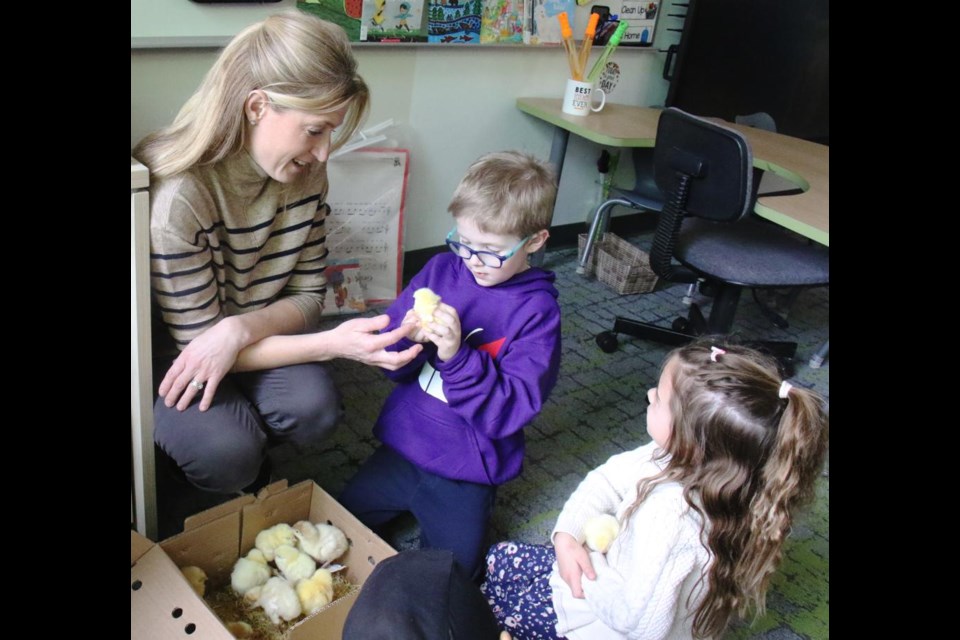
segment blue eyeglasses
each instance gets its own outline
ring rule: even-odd
[[[445,241],[451,251],[464,260],[470,260],[475,254],[485,266],[492,268],[501,268],[504,262],[511,258],[523,245],[533,237],[531,233],[506,254],[502,256],[489,251],[478,251],[451,239],[456,232],[456,227],[448,233]]]

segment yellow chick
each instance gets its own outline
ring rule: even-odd
[[[255,540],[255,547],[261,551],[268,562],[274,561],[275,549],[281,545],[296,545],[296,539],[293,528],[290,525],[283,523],[278,524],[263,530],[258,533]]]
[[[290,622],[298,617],[303,613],[300,601],[292,585],[282,577],[273,576],[263,585],[252,589],[244,596],[245,600],[261,607],[275,625],[279,625],[281,619]]]
[[[441,299],[441,297],[428,288],[419,288],[414,293],[414,304],[413,309],[419,318],[422,326],[434,321],[433,315]]]
[[[271,570],[262,551],[254,547],[248,553],[245,557],[239,558],[235,564],[231,574],[231,586],[235,592],[242,596],[251,588],[262,585],[271,577]]]
[[[204,570],[196,566],[189,566],[181,568],[181,571],[194,591],[202,598],[205,593],[205,585],[208,579],[208,577]]]
[[[333,574],[325,568],[318,568],[310,578],[301,580],[296,584],[295,589],[299,598],[304,615],[310,615],[332,601],[334,593],[333,584]]]
[[[613,541],[618,535],[620,526],[618,521],[615,516],[608,514],[603,514],[593,517],[585,523],[583,531],[587,545],[591,550],[606,553]]]
[[[242,621],[234,621],[226,623],[226,626],[229,632],[236,638],[241,639],[249,637],[253,634],[253,629],[251,625]]]
[[[292,583],[311,577],[317,569],[316,563],[312,557],[306,553],[302,552],[295,547],[290,545],[282,545],[276,548],[275,555],[275,560],[277,567],[286,579]]]
[[[349,543],[344,533],[338,528],[332,525],[324,523],[314,524],[308,521],[299,521],[293,525],[294,531],[299,543],[299,548],[323,565],[337,559],[347,551]]]

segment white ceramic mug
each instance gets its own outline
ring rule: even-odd
[[[594,83],[578,81],[568,78],[562,104],[562,112],[572,115],[584,116],[592,112],[598,112],[604,107],[606,98],[605,92],[601,89],[594,87]],[[593,105],[594,96],[600,94],[600,105]]]

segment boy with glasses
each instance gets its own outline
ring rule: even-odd
[[[445,240],[451,251],[434,256],[413,279],[387,311],[391,321],[386,331],[407,323],[420,325],[414,333],[388,349],[403,350],[418,342],[426,346],[416,359],[401,369],[384,372],[397,384],[381,411],[373,433],[383,444],[366,460],[340,496],[340,502],[370,528],[377,528],[405,512],[411,512],[420,524],[420,547],[448,549],[467,572],[478,577],[497,487],[520,474],[525,450],[523,430],[538,414],[556,382],[560,358],[560,313],[553,273],[530,265],[527,258],[546,244],[557,190],[555,175],[546,163],[516,151],[487,154],[473,163],[455,191],[449,210],[456,224]],[[413,310],[415,290],[428,287],[441,298],[432,320],[423,326]]]

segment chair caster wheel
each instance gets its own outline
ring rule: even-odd
[[[679,333],[690,333],[690,322],[686,318],[680,317],[674,320],[671,325],[673,330]]]
[[[607,331],[601,333],[596,336],[596,342],[600,349],[606,353],[612,353],[616,351],[618,347],[618,340],[616,334],[612,332]]]

